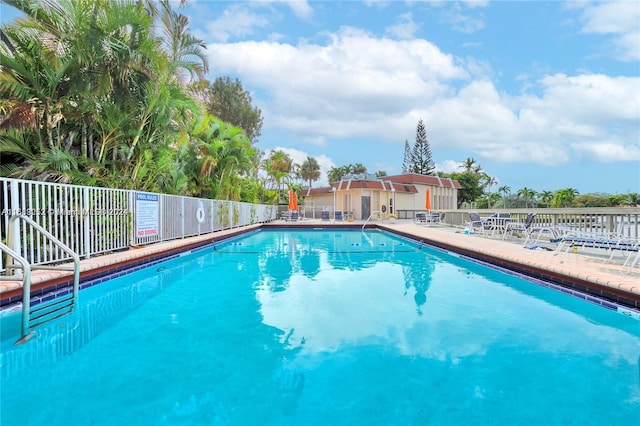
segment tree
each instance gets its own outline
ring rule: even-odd
[[[183,80],[183,71],[189,72],[192,81],[195,78],[204,79],[205,75],[208,70],[208,63],[203,49],[206,49],[204,42],[191,34],[188,27],[189,21],[188,17],[172,10],[168,0],[163,0],[160,2],[162,7],[161,24],[162,40],[170,62],[168,71],[172,74],[175,73],[179,81]]]
[[[622,196],[621,200],[619,200],[619,204],[625,205],[626,206],[636,206],[634,207],[640,206],[640,194],[638,193],[627,193]]]
[[[367,173],[367,168],[363,165],[361,163],[357,163],[355,164],[351,164],[348,166],[349,170],[349,173],[354,174],[362,174]]]
[[[525,208],[529,207],[528,203],[529,201],[533,201],[537,193],[533,190],[525,187],[517,191],[518,198],[519,197],[525,200]]]
[[[228,122],[245,130],[247,137],[255,144],[260,136],[263,120],[261,114],[261,110],[257,107],[252,106],[252,98],[249,92],[244,89],[239,79],[231,80],[231,77],[219,77],[212,83],[205,81],[191,86],[194,94],[205,102],[208,112]]]
[[[183,71],[202,77],[206,69],[203,43],[191,35],[186,17],[172,11],[168,1],[136,0],[105,1],[64,0],[1,0],[24,13],[24,18],[3,26],[0,35],[0,119],[0,174],[85,185],[105,186],[238,200],[244,196],[269,198],[273,195],[256,191],[258,157],[244,129],[221,119],[214,119],[176,77]],[[162,38],[153,29],[166,31]],[[202,88],[211,84],[203,81]]]
[[[279,201],[284,199],[283,183],[286,180],[291,180],[291,174],[293,167],[293,161],[289,155],[280,150],[271,151],[271,152],[268,158],[264,162],[264,168],[278,192],[278,199]]]
[[[483,173],[482,172],[482,168],[481,166],[477,164],[476,160],[470,157],[469,157],[458,167],[464,170],[466,172],[471,172],[477,174]]]
[[[554,196],[553,192],[549,191],[543,191],[539,193],[538,194],[538,198],[542,203],[546,205],[547,209],[550,205],[550,203]]]
[[[404,154],[402,166],[402,174],[406,174],[411,172],[411,151],[410,146],[407,139],[406,141],[405,139]]]
[[[320,177],[320,167],[316,159],[311,157],[307,157],[305,161],[300,167],[300,177],[305,181],[309,181],[309,187],[311,187],[313,182],[318,180]]]
[[[609,197],[603,194],[583,194],[585,195],[580,195],[575,198],[572,204],[573,207],[583,208],[592,207],[612,207]]]
[[[502,186],[498,188],[498,193],[500,193],[502,194],[503,202],[503,208],[506,208],[506,199],[507,195],[511,192],[511,188],[508,186]]]
[[[435,171],[435,165],[433,161],[430,146],[427,139],[426,130],[422,119],[420,119],[417,125],[415,142],[411,156],[411,164],[410,171],[417,174],[433,176]]]
[[[456,180],[460,183],[461,187],[458,191],[458,209],[465,203],[470,203],[476,201],[482,194],[482,189],[480,185],[480,176],[475,173],[466,171],[461,173],[455,173],[451,174],[451,178]]]
[[[481,179],[484,187],[488,187],[488,208],[491,208],[491,204],[492,200],[495,200],[495,198],[490,196],[492,195],[491,190],[492,186],[498,183],[498,181],[493,177],[492,177],[485,173],[483,173]]]
[[[354,175],[363,174],[367,173],[367,168],[359,162],[355,164],[351,164],[338,167],[333,167],[327,172],[327,176],[330,183],[337,182],[341,180],[348,175]]]
[[[329,183],[332,183],[340,181],[343,177],[350,173],[350,167],[348,166],[342,166],[340,167],[333,167],[327,172],[327,176]]]
[[[554,195],[552,202],[554,207],[571,207],[574,200],[579,193],[576,189],[572,188],[564,188],[566,189],[557,190]]]

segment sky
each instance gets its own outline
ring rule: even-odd
[[[330,168],[361,162],[371,174],[381,170],[390,175],[402,173],[405,140],[413,147],[418,121],[423,120],[437,171],[461,171],[460,164],[470,157],[498,182],[493,190],[506,185],[513,194],[524,187],[542,192],[574,187],[580,194],[640,192],[640,1],[601,2],[583,1],[274,1],[235,2],[192,0],[179,11],[189,17],[194,35],[206,42],[210,81],[221,75],[239,79],[262,114],[264,123],[257,147],[264,151],[283,149],[299,164],[314,156],[321,166],[322,178],[312,186],[327,185],[326,173]]]

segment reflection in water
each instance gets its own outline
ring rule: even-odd
[[[62,317],[50,324],[36,329],[37,337],[31,340],[28,345],[13,346],[15,339],[10,338],[2,342],[2,378],[4,379],[20,373],[25,368],[37,365],[41,367],[55,362],[84,346],[106,330],[113,327],[134,309],[169,287],[183,276],[186,270],[184,266],[176,266],[170,269],[150,268],[140,272],[141,277],[131,285],[120,286],[114,281],[82,291],[79,297],[79,305],[73,313]],[[16,312],[2,318],[2,334],[4,338],[18,335],[21,315]],[[97,291],[102,293],[96,297],[91,296]]]
[[[499,272],[470,264],[468,269],[450,263],[443,258],[448,256],[428,249],[419,250],[401,240],[383,241],[374,232],[369,241],[356,233],[347,233],[338,240],[327,237],[307,242],[308,234],[296,233],[296,244],[288,244],[291,275],[287,279],[286,284],[275,293],[269,286],[257,284],[256,290],[264,323],[282,330],[286,337],[280,341],[290,348],[300,348],[306,353],[334,351],[347,345],[385,344],[395,346],[402,353],[456,362],[463,357],[486,354],[489,348],[509,340],[511,333],[519,333],[525,342],[552,352],[593,350],[573,328],[551,331],[552,323],[531,319],[549,316],[549,302],[523,293],[523,287],[535,292],[548,290],[525,285],[521,288],[494,283],[502,276]],[[570,311],[551,310],[565,324],[573,324],[574,329],[587,329],[593,326]],[[634,345],[638,344],[637,338],[622,346],[618,355],[627,362],[635,363]],[[601,340],[603,345],[610,346],[611,333],[592,337]],[[313,268],[302,268],[302,260],[306,256],[313,259]],[[261,268],[260,273],[268,276],[273,271]],[[478,283],[469,287],[469,280]],[[528,332],[516,332],[521,328]],[[491,292],[492,298],[484,297]]]
[[[166,275],[139,273],[95,287],[95,300],[83,297],[81,302],[102,318],[84,318],[71,330],[49,335],[26,345],[38,359],[2,354],[2,370],[12,376],[2,382],[2,424],[265,424],[465,424],[487,420],[501,424],[561,423],[569,417],[576,424],[631,424],[640,406],[640,323],[580,301],[438,252],[413,246],[399,239],[372,233],[366,239],[358,232],[261,232],[167,264]],[[598,422],[583,401],[599,400]],[[33,411],[33,401],[44,401],[52,395],[65,395],[53,404],[41,404]],[[556,405],[550,413],[549,394]]]

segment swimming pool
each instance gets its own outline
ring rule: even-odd
[[[2,319],[1,425],[275,424],[307,425],[350,424],[465,424],[633,424],[640,417],[640,321],[451,254],[386,233],[321,229],[272,231],[264,230],[211,246],[83,290],[77,312],[41,329],[27,345],[12,346],[19,332],[19,314],[4,314]]]

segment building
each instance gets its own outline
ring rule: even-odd
[[[413,218],[416,212],[431,210],[451,210],[457,208],[457,191],[462,187],[457,181],[447,178],[414,174],[408,174],[378,177],[372,174],[346,175],[340,182],[334,183],[328,187],[303,189],[301,193],[307,212],[311,209],[329,211],[333,216],[333,211],[342,212],[343,218],[352,217],[357,220],[367,219],[374,211],[380,211],[385,213],[385,217],[392,213],[401,218]]]

